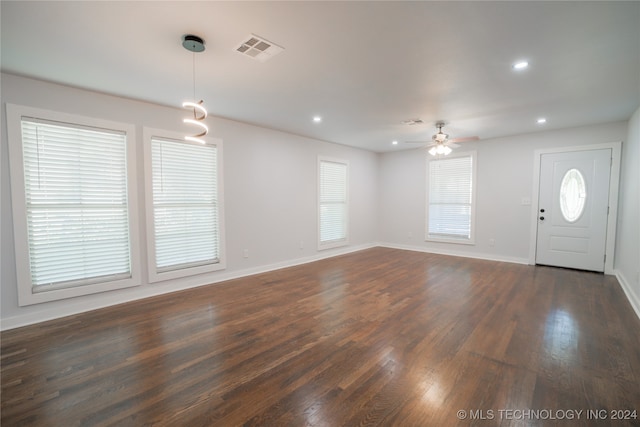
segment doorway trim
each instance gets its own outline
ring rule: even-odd
[[[621,155],[622,141],[613,142],[597,144],[540,149],[534,151],[534,161],[530,237],[529,260],[530,265],[536,265],[536,252],[538,225],[537,217],[539,206],[539,187],[541,164],[541,158],[543,154],[550,154],[581,151],[604,149],[612,149],[612,159],[609,186],[609,214],[607,218],[607,234],[605,250],[606,256],[604,270],[605,274],[614,274],[614,267],[613,269],[615,247],[618,203],[621,159]]]

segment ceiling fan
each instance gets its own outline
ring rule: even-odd
[[[449,139],[449,135],[443,132],[442,129],[446,123],[440,121],[435,124],[438,132],[432,136],[432,142],[425,147],[431,147],[428,152],[434,156],[440,154],[447,155],[451,153],[453,148],[459,148],[458,142],[463,142],[474,141],[480,139],[477,136]],[[430,141],[407,141],[407,143],[425,143]]]

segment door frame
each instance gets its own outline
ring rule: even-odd
[[[530,265],[536,265],[536,253],[537,245],[539,198],[539,187],[541,164],[541,158],[543,154],[551,154],[604,149],[612,149],[612,159],[609,186],[609,213],[607,219],[607,232],[605,248],[605,254],[606,256],[604,270],[604,274],[614,274],[614,258],[616,234],[618,204],[622,141],[597,144],[540,149],[534,151],[534,158],[532,200],[530,236],[529,261]]]

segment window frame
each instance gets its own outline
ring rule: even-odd
[[[317,249],[322,250],[346,246],[349,244],[349,213],[350,211],[349,206],[350,202],[349,191],[349,182],[350,168],[349,161],[342,159],[324,156],[318,156],[317,161],[317,201],[318,205],[317,210],[317,243],[318,241]],[[345,237],[340,239],[336,239],[325,242],[321,241],[321,211],[322,207],[321,196],[321,166],[323,162],[335,163],[344,165],[346,167],[345,186],[345,219]]]
[[[426,162],[426,172],[425,180],[426,184],[425,215],[425,241],[434,242],[449,243],[469,245],[475,245],[475,229],[477,186],[477,152],[473,149],[472,151],[454,152],[444,157],[434,157],[427,153]],[[471,157],[472,168],[471,173],[472,187],[471,192],[470,227],[470,236],[468,239],[462,238],[431,236],[429,228],[430,194],[430,170],[431,162],[435,162],[459,157]]]
[[[136,140],[135,126],[131,124],[105,120],[75,114],[71,114],[14,104],[6,104],[7,133],[8,139],[14,239],[16,274],[19,306],[26,306],[141,285],[140,249],[138,215],[136,166]],[[28,230],[22,132],[22,121],[24,117],[74,126],[111,130],[124,133],[126,137],[126,158],[127,207],[129,239],[130,276],[126,278],[66,287],[54,287],[34,292],[29,261],[29,234]]]
[[[217,163],[217,187],[218,215],[219,255],[218,262],[190,267],[158,271],[156,263],[156,249],[155,224],[153,198],[152,139],[156,138],[190,144],[184,141],[184,135],[176,132],[147,127],[143,127],[143,132],[145,207],[147,266],[149,283],[153,283],[197,275],[226,269],[226,242],[225,237],[223,163],[223,141],[217,138],[209,137],[204,137],[206,144],[215,146],[217,151],[216,157]]]

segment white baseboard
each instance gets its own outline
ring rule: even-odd
[[[210,276],[195,276],[185,280],[128,288],[127,290],[101,293],[99,301],[93,301],[89,302],[81,297],[68,300],[63,308],[59,308],[60,301],[52,302],[57,306],[52,308],[5,318],[0,321],[0,330],[7,330],[51,320],[137,300],[184,290],[218,283],[262,273],[309,263],[378,246],[374,243],[338,248],[319,252],[314,255],[276,263],[230,272],[223,272]]]
[[[627,280],[623,273],[618,270],[615,270],[614,273],[633,309],[638,317],[640,319],[640,296],[636,295],[633,291]]]
[[[460,251],[456,251],[436,249],[418,246],[402,245],[380,242],[378,246],[390,248],[414,251],[428,253],[469,258],[494,261],[529,265],[528,258],[512,257],[503,256],[491,254],[478,254]]]

